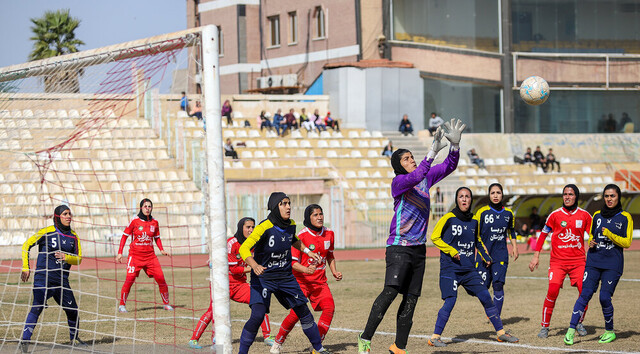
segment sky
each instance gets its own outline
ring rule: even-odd
[[[2,0],[0,7],[0,61],[0,67],[3,67],[26,62],[33,47],[31,36],[31,18],[41,17],[47,10],[70,9],[70,15],[81,20],[80,26],[76,31],[76,37],[86,43],[79,50],[87,50],[186,29],[186,0],[180,0],[28,0]]]

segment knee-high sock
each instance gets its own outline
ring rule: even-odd
[[[36,305],[32,306],[28,315],[26,319],[25,324],[22,335],[22,340],[28,341],[31,337],[34,329],[38,321],[38,319],[44,308],[44,304],[40,305]]]
[[[498,331],[503,329],[503,326],[498,310],[491,300],[491,296],[488,291],[488,290],[484,290],[475,295],[477,296],[484,308],[487,316],[493,325],[495,330]]]
[[[276,337],[275,341],[281,344],[285,341],[288,334],[293,329],[295,325],[298,321],[298,317],[292,309],[282,322],[278,333]]]
[[[570,327],[575,329],[577,325],[583,317],[586,306],[587,307],[588,303],[592,297],[593,293],[593,289],[585,289],[581,293],[574,306],[570,322]]]
[[[363,332],[361,335],[361,338],[369,340],[373,337],[375,331],[384,317],[386,312],[398,293],[398,290],[394,288],[389,286],[385,286],[380,294],[376,299],[373,304],[367,323]]]
[[[397,331],[395,343],[399,349],[405,349],[407,344],[408,338],[413,322],[412,320],[415,308],[418,300],[417,296],[409,294],[404,296],[402,301],[398,310],[397,319]]]
[[[544,301],[542,314],[542,318],[541,327],[549,327],[550,321],[552,315],[556,300],[558,296],[560,289],[560,284],[550,283],[549,285],[548,292]]]
[[[322,341],[323,341],[330,327],[335,311],[335,304],[333,298],[325,298],[320,302],[319,307],[322,312],[320,316],[318,321],[319,333]]]
[[[157,282],[163,303],[164,305],[168,305],[169,303],[169,296],[168,287],[163,274],[159,274],[154,276],[154,280]]]
[[[614,310],[611,299],[611,294],[607,292],[603,293],[601,290],[600,295],[600,301],[605,322],[605,328],[607,331],[611,331],[614,329],[613,320]]]
[[[582,323],[585,317],[586,313],[588,309],[588,300],[587,302],[581,317],[580,318],[579,323]],[[582,292],[583,289],[582,284],[583,286],[582,282],[580,282],[577,284],[577,288],[579,292],[579,297]],[[593,291],[595,291],[594,289]]]
[[[126,302],[129,295],[130,290],[134,282],[135,282],[136,276],[132,274],[127,274],[125,281],[121,290],[120,303],[120,305],[126,305]]]
[[[447,323],[451,313],[453,309],[457,299],[457,297],[447,297],[444,301],[444,303],[438,313],[434,331],[434,334],[441,335]]]
[[[249,320],[245,324],[242,331],[240,339],[240,343],[239,354],[244,354],[248,353],[250,347],[255,339],[258,329],[263,320],[266,313],[266,308],[264,304],[255,304],[251,306],[251,314]]]
[[[193,332],[191,339],[192,340],[199,340],[203,333],[206,329],[209,324],[212,320],[212,303],[210,303],[210,305],[208,309],[201,317]]]
[[[79,327],[79,323],[78,312],[77,308],[65,308],[64,310],[66,314],[69,328],[70,340],[72,341],[77,338],[77,332]]]
[[[307,337],[316,351],[320,351],[322,348],[322,343],[319,332],[318,327],[314,321],[314,319],[306,304],[302,305],[292,308],[300,320],[300,323],[304,333]]]
[[[501,315],[501,313],[504,301],[504,292],[503,288],[504,284],[501,282],[496,282],[492,284],[493,288],[493,302],[498,311],[498,315]]]
[[[261,325],[261,327],[263,335],[264,338],[268,338],[270,336],[271,330],[270,326],[269,315],[267,314],[265,314],[264,319]]]

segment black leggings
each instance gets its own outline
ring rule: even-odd
[[[389,307],[398,294],[397,288],[390,286],[385,286],[380,294],[376,299],[373,304],[365,329],[361,335],[361,338],[369,340],[371,339]],[[418,296],[410,294],[405,294],[398,310],[396,322],[397,329],[395,344],[400,349],[405,349],[407,344],[409,334],[413,323],[412,320],[418,298]]]

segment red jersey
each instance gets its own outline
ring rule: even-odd
[[[562,207],[550,213],[535,248],[536,251],[540,251],[549,232],[552,232],[550,262],[564,264],[584,264],[586,261],[586,252],[584,242],[585,231],[588,235],[591,229],[592,219],[590,214],[584,210],[578,207],[573,211],[568,211]]]
[[[334,233],[331,229],[324,228],[318,233],[306,227],[298,233],[298,238],[313,252],[322,257],[319,263],[309,257],[298,249],[292,248],[292,262],[298,262],[306,268],[312,264],[316,264],[316,271],[312,274],[306,274],[293,270],[293,273],[299,283],[303,284],[322,283],[326,283],[327,279],[325,271],[328,260],[334,258],[333,252],[334,250]]]
[[[153,219],[149,221],[145,221],[136,216],[131,222],[129,226],[125,229],[120,244],[118,253],[122,254],[127,238],[132,237],[132,241],[130,244],[129,255],[138,260],[142,260],[155,257],[155,252],[153,242],[155,240],[159,241],[159,226],[157,220]],[[158,243],[159,250],[163,250],[161,243]]]
[[[244,270],[247,265],[240,255],[239,250],[241,245],[233,235],[227,241],[228,264],[229,270],[229,281],[231,286],[237,283],[247,283],[247,278],[246,274]]]

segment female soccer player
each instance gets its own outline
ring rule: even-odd
[[[483,261],[479,253],[475,257],[477,270],[487,288],[493,285],[493,301],[498,311],[498,315],[501,315],[504,298],[504,287],[509,258],[509,254],[506,242],[510,242],[512,246],[512,251],[511,255],[516,261],[519,257],[516,241],[514,222],[514,213],[509,209],[504,207],[502,203],[503,197],[503,189],[500,183],[494,183],[489,186],[488,192],[490,201],[489,205],[481,208],[475,214],[474,219],[478,222],[480,237],[488,252],[492,260],[490,268]]]
[[[386,269],[384,288],[373,304],[364,330],[358,337],[358,353],[369,353],[371,349],[371,339],[389,307],[400,292],[403,296],[396,318],[397,332],[395,342],[388,350],[392,353],[406,353],[406,347],[416,303],[421,293],[426,254],[426,234],[429,220],[430,200],[429,189],[456,169],[459,158],[459,144],[462,132],[466,126],[459,120],[454,119],[444,124],[448,131],[445,134],[441,127],[436,131],[431,149],[423,161],[417,166],[410,151],[403,149],[396,150],[391,157],[391,163],[396,175],[391,186],[394,203],[394,215],[391,222],[385,257]],[[447,157],[443,163],[430,167],[438,152],[446,146],[446,142],[442,141],[443,134],[451,143],[451,148]]]
[[[290,219],[291,205],[289,197],[281,192],[275,192],[270,195],[268,202],[268,208],[270,212],[266,219],[259,224],[241,246],[239,252],[242,258],[252,268],[250,301],[251,315],[244,327],[241,335],[239,353],[243,354],[248,353],[249,349],[255,338],[259,326],[270,307],[271,295],[275,295],[279,302],[287,309],[292,308],[300,320],[303,331],[313,345],[313,353],[329,353],[322,345],[318,327],[314,321],[313,316],[306,305],[307,299],[302,292],[298,283],[293,275],[291,265],[291,250],[292,246],[303,252],[316,261],[321,261],[321,257],[308,249],[296,235],[296,226],[294,221]],[[250,254],[253,248],[254,255]]]
[[[322,312],[318,322],[319,333],[322,341],[328,331],[333,318],[335,307],[334,300],[328,285],[325,269],[328,264],[332,274],[337,281],[342,280],[342,273],[337,270],[333,252],[334,248],[334,235],[333,231],[324,227],[324,216],[322,208],[316,204],[311,204],[304,211],[304,222],[305,228],[298,233],[298,238],[313,251],[322,258],[319,262],[309,257],[297,249],[292,248],[292,262],[293,273],[299,284],[303,293],[310,301],[314,310]],[[270,353],[279,354],[288,334],[297,322],[298,318],[292,309],[289,314],[283,321]]]
[[[469,295],[477,297],[483,305],[486,314],[497,332],[497,341],[513,343],[518,342],[517,338],[505,332],[498,310],[493,303],[490,295],[474,265],[474,255],[477,250],[488,268],[493,262],[478,234],[479,226],[471,211],[472,193],[468,187],[461,187],[456,191],[455,198],[456,207],[439,220],[431,236],[432,241],[440,250],[440,288],[444,303],[438,314],[434,332],[427,344],[437,347],[443,347],[447,345],[440,339],[443,331],[456,302],[458,286],[463,286]]]
[[[153,204],[150,199],[145,198],[140,203],[140,207],[138,215],[133,219],[128,227],[124,231],[116,258],[117,263],[121,263],[123,250],[126,243],[127,238],[133,238],[130,244],[129,255],[127,265],[127,276],[122,288],[119,308],[119,312],[126,313],[126,302],[130,289],[141,270],[144,270],[149,278],[153,277],[158,284],[165,311],[172,311],[173,307],[169,304],[169,296],[168,287],[163,274],[161,267],[154,250],[152,240],[154,240],[161,253],[166,256],[171,256],[163,247],[160,239],[159,226],[157,220],[152,217]]]
[[[239,254],[240,245],[242,244],[255,228],[255,219],[246,217],[239,220],[236,233],[231,237],[227,241],[229,276],[230,294],[230,299],[237,302],[249,304],[250,300],[250,287],[247,281],[246,273],[250,272],[251,268],[242,260]],[[213,305],[211,301],[209,308],[201,317],[188,344],[190,348],[197,349],[202,349],[198,342],[205,329],[212,320],[213,315],[212,308]],[[274,339],[270,338],[270,326],[268,313],[266,314],[261,326],[265,344],[269,345],[273,345]],[[215,330],[212,335],[212,341],[215,345]]]
[[[71,346],[87,346],[78,337],[79,320],[78,315],[78,306],[69,283],[69,271],[72,265],[79,265],[82,260],[82,254],[80,242],[76,233],[71,228],[72,215],[68,206],[61,205],[54,209],[53,221],[54,225],[41,229],[35,234],[27,239],[22,247],[22,269],[21,280],[26,283],[30,277],[29,252],[33,246],[38,245],[38,253],[36,269],[34,276],[33,297],[32,306],[27,316],[20,344],[21,352],[29,352],[28,345],[39,317],[45,307],[47,301],[51,296],[63,309],[67,317]]]
[[[603,208],[594,214],[589,241],[589,246],[583,280],[583,287],[579,297],[574,306],[569,328],[565,336],[564,342],[568,345],[573,345],[575,332],[580,319],[583,314],[588,303],[601,283],[600,300],[605,322],[605,333],[600,336],[599,343],[608,343],[617,339],[614,331],[613,316],[614,311],[611,299],[624,268],[624,261],[623,248],[629,248],[632,242],[633,222],[631,215],[627,212],[622,210],[620,188],[614,184],[609,184],[604,188],[603,197],[605,204]]]

